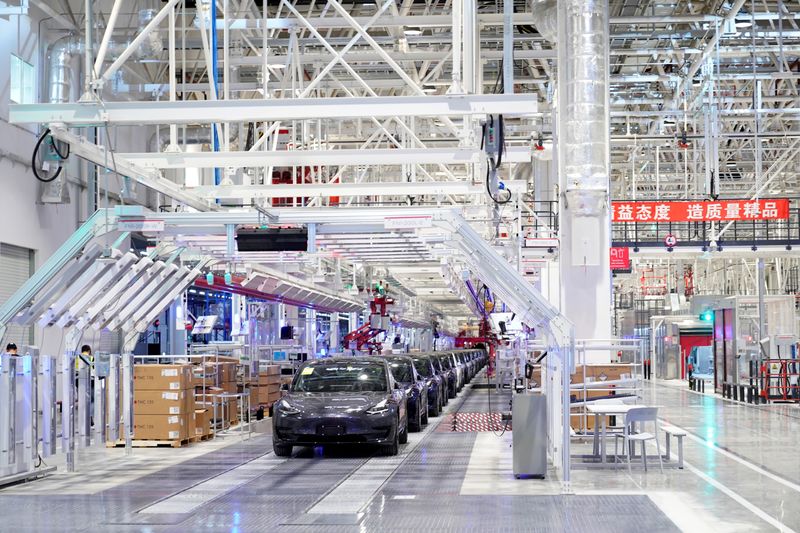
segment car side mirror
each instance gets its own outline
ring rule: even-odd
[[[394,384],[394,389],[401,389],[400,383],[396,382]]]
[[[281,391],[288,392],[289,390],[289,384],[285,383],[282,383],[280,389]]]

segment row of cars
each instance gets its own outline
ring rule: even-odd
[[[400,444],[407,442],[409,431],[419,431],[428,423],[429,417],[439,416],[445,405],[488,363],[484,350],[475,349],[404,355],[334,357],[308,362],[301,366],[284,396],[273,408],[273,450],[277,456],[290,456],[294,446],[312,446],[330,444],[379,444],[386,455],[397,455]]]

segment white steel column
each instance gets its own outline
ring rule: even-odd
[[[465,93],[474,94],[481,92],[477,90],[478,66],[477,50],[479,45],[479,34],[477,12],[477,0],[463,0],[463,39],[464,51],[463,58],[464,62],[463,77]]]
[[[452,85],[449,92],[457,94],[463,93],[462,78],[462,46],[463,8],[464,0],[453,0],[452,5]]]
[[[559,180],[564,194],[560,205],[561,228],[561,268],[564,306],[562,311],[575,326],[575,337],[581,339],[608,339],[611,335],[612,282],[609,261],[610,233],[610,216],[608,196],[609,181],[608,18],[607,3],[600,0],[565,0],[558,3],[559,64],[558,79],[558,134]],[[608,352],[587,353],[587,362],[608,362]]]
[[[509,94],[513,94],[514,90],[514,55],[513,51],[514,47],[514,33],[513,20],[514,0],[504,0],[503,27],[503,79],[504,93]]]
[[[169,66],[170,88],[169,94],[171,102],[175,102],[177,98],[176,69],[176,42],[175,37],[176,19],[175,6],[170,8],[169,14],[168,47]],[[178,142],[178,132],[176,124],[170,124],[170,142],[167,151],[179,151]]]

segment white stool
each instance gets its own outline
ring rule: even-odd
[[[671,437],[673,436],[677,438],[678,444],[678,468],[683,469],[683,438],[687,435],[686,431],[673,426],[663,425],[662,428],[666,435],[666,456],[669,460],[670,454]]]

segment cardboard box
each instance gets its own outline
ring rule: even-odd
[[[258,377],[258,385],[272,385],[276,384],[280,385],[282,381],[280,374],[268,374],[261,372]]]
[[[207,388],[216,386],[215,375],[204,375],[193,374],[193,386],[196,388],[201,388],[205,387]]]
[[[273,403],[281,399],[284,393],[279,389],[273,389],[267,388],[267,391],[265,395],[266,399],[266,403]]]
[[[182,415],[138,415],[134,416],[134,426],[133,438],[139,440],[182,440],[188,438],[189,424],[189,419],[192,415],[184,414]],[[123,428],[120,435],[124,435]]]
[[[134,414],[137,415],[165,414],[176,415],[192,413],[194,392],[190,390],[172,391],[162,391],[134,390]]]
[[[281,366],[279,365],[267,365],[264,371],[260,372],[260,374],[271,375],[279,376],[281,373]]]
[[[196,436],[200,436],[209,435],[211,432],[210,421],[211,423],[211,416],[208,409],[196,409],[193,416],[194,434]]]
[[[196,408],[204,408],[209,410],[211,418],[214,419],[215,412],[214,412],[216,404],[216,417],[221,419],[224,415],[230,422],[234,422],[238,421],[238,415],[239,403],[237,399],[233,398],[226,398],[215,395],[199,395],[196,404]]]
[[[177,364],[138,364],[134,366],[134,390],[147,390],[168,391],[185,390],[192,387],[192,374],[191,365],[187,364],[183,365]]]
[[[223,390],[227,393],[231,393],[234,394],[238,393],[238,387],[236,383],[234,382],[227,382],[222,385]]]
[[[238,423],[239,419],[239,401],[236,399],[229,399],[228,406],[228,418],[230,423],[233,424]]]
[[[231,383],[236,381],[236,363],[230,362],[219,362],[221,372],[220,373],[221,379],[221,383]]]

